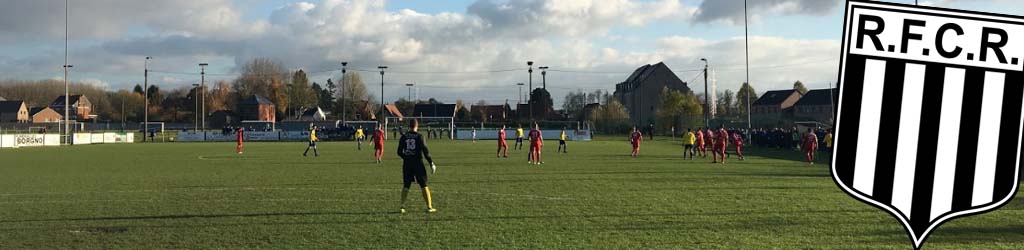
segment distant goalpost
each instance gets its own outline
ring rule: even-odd
[[[454,139],[454,130],[455,122],[454,117],[427,117],[422,116],[418,117],[386,117],[383,127],[385,134],[393,127],[399,127],[404,128],[403,132],[408,130],[407,126],[401,122],[411,119],[415,119],[419,120],[421,130],[425,128],[437,128],[439,127],[447,130],[449,132],[445,135],[450,139]]]

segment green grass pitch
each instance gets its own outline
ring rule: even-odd
[[[465,142],[427,141],[439,169],[430,179],[438,214],[426,214],[419,189],[414,188],[409,195],[410,214],[397,214],[401,172],[393,140],[387,145],[385,164],[375,165],[368,147],[356,152],[354,142],[320,143],[320,158],[300,156],[306,143],[247,143],[244,156],[234,154],[234,143],[177,143],[0,149],[0,249],[163,249],[167,248],[290,249],[435,249],[460,248],[483,249],[595,249],[908,249],[912,247],[903,229],[892,216],[843,194],[830,177],[825,158],[812,167],[799,162],[800,154],[790,151],[748,149],[748,161],[731,160],[725,165],[711,165],[709,159],[681,160],[678,142],[646,141],[639,158],[630,158],[627,140],[619,137],[589,142],[570,142],[569,154],[554,154],[558,142],[548,141],[543,166],[527,165],[524,151],[512,151],[510,160],[495,158],[495,141]],[[926,242],[925,249],[1024,249],[1024,205],[1019,197],[996,212],[946,222]]]

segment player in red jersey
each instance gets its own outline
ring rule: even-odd
[[[498,131],[498,143],[497,156],[500,157],[508,158],[507,149],[508,147],[506,141],[506,127],[503,125],[501,130]],[[504,154],[501,153],[504,151]]]
[[[541,156],[541,152],[543,141],[542,133],[537,123],[534,123],[534,128],[529,132],[530,150],[530,164],[534,164],[538,165],[543,164]]]
[[[706,158],[706,153],[704,150],[706,141],[704,137],[703,128],[698,128],[695,132],[695,143],[695,147],[694,151],[699,155],[704,158]]]
[[[705,135],[705,154],[706,156],[706,150],[707,152],[709,147],[712,152],[713,159],[714,157],[714,146],[716,143],[715,133],[714,133],[712,128],[709,127],[704,131]]]
[[[384,139],[385,133],[382,127],[382,124],[378,123],[377,128],[374,132],[373,137],[374,154],[377,164],[382,162],[384,143]]]
[[[739,160],[744,160],[744,156],[742,154],[743,139],[741,135],[738,133],[734,133],[732,136],[732,140],[735,147],[735,151],[737,155]]]
[[[244,129],[242,128],[238,128],[236,132],[237,140],[237,154],[243,154],[244,134]]]
[[[817,149],[818,145],[818,140],[817,136],[813,131],[813,130],[809,128],[806,133],[803,137],[802,149],[803,149],[807,159],[809,165],[813,165],[814,159],[814,153]]]
[[[716,137],[714,141],[715,143],[713,149],[714,156],[712,156],[716,158],[720,156],[721,158],[721,163],[725,165],[726,151],[728,142],[730,138],[728,131],[725,130],[723,125],[717,132]],[[714,159],[712,163],[715,163]]]
[[[637,157],[639,153],[641,142],[642,144],[643,137],[642,133],[634,126],[631,134],[629,140],[632,146],[631,156],[633,157]]]

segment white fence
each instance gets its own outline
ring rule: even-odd
[[[589,141],[592,139],[590,130],[567,130],[566,132],[567,140],[572,141]],[[476,140],[498,140],[498,130],[476,130]],[[558,140],[560,137],[561,130],[542,130],[542,137],[546,140]],[[456,133],[455,140],[472,140],[473,138],[471,129],[469,130],[459,129]],[[514,140],[516,131],[515,129],[506,129],[506,140]],[[528,137],[529,130],[524,130],[524,137]]]
[[[309,139],[309,131],[246,131],[244,134],[244,141],[304,141]],[[179,132],[176,140],[183,142],[201,142],[205,141],[210,142],[222,142],[237,141],[237,136],[235,133],[225,134],[221,132]],[[318,135],[318,139],[327,139],[327,135]]]
[[[72,143],[75,145],[102,144],[125,143],[134,143],[134,133],[117,133],[110,132],[106,133],[74,133]]]
[[[0,147],[5,148],[29,147],[46,146],[60,146],[60,134],[6,134],[4,135],[0,135]]]

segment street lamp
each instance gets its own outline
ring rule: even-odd
[[[409,83],[404,85],[407,86],[408,92],[408,100],[411,101],[412,101],[411,94],[411,89],[414,85],[414,83]]]
[[[148,119],[148,110],[149,106],[148,93],[148,64],[152,57],[146,56],[144,63],[144,98],[144,128],[142,136],[144,143],[146,140],[146,134],[149,133],[148,124],[149,120]]]
[[[384,93],[384,80],[385,70],[389,67],[385,66],[378,66],[379,71],[380,69],[381,81],[381,104],[380,102],[381,108],[381,114],[379,118],[378,116],[378,122],[380,122],[384,117],[385,102]]]
[[[202,107],[201,112],[202,110],[202,128],[204,132],[206,129],[206,125],[205,121],[206,113],[205,104],[206,106],[205,97],[205,69],[208,65],[208,63],[200,63],[199,65],[201,68],[201,84],[200,86]]]
[[[528,94],[532,92],[533,91],[532,84],[532,77],[533,67],[532,67],[534,63],[533,61],[528,61],[527,64],[529,67],[528,71],[529,75],[529,85]],[[532,95],[528,98],[527,99],[528,103],[528,107],[530,116],[530,120],[533,121]]]
[[[704,113],[705,127],[710,129],[709,120],[709,108],[710,110],[709,104],[708,79],[708,61],[705,57],[700,59],[705,63],[705,67],[703,72],[705,81],[705,94]]]
[[[345,124],[346,114],[346,106],[345,83],[345,79],[347,67],[348,62],[341,62],[342,66],[343,66],[342,71],[341,86],[342,86],[341,90],[342,102],[342,115],[341,119],[343,124]]]
[[[521,103],[523,99],[522,88],[525,84],[523,83],[518,83],[516,84],[519,88],[519,96],[518,103],[516,104],[521,104]]]
[[[546,70],[550,68],[546,66],[543,66],[538,68],[542,70],[541,75],[542,73],[542,83],[543,89],[547,90],[546,89]]]

